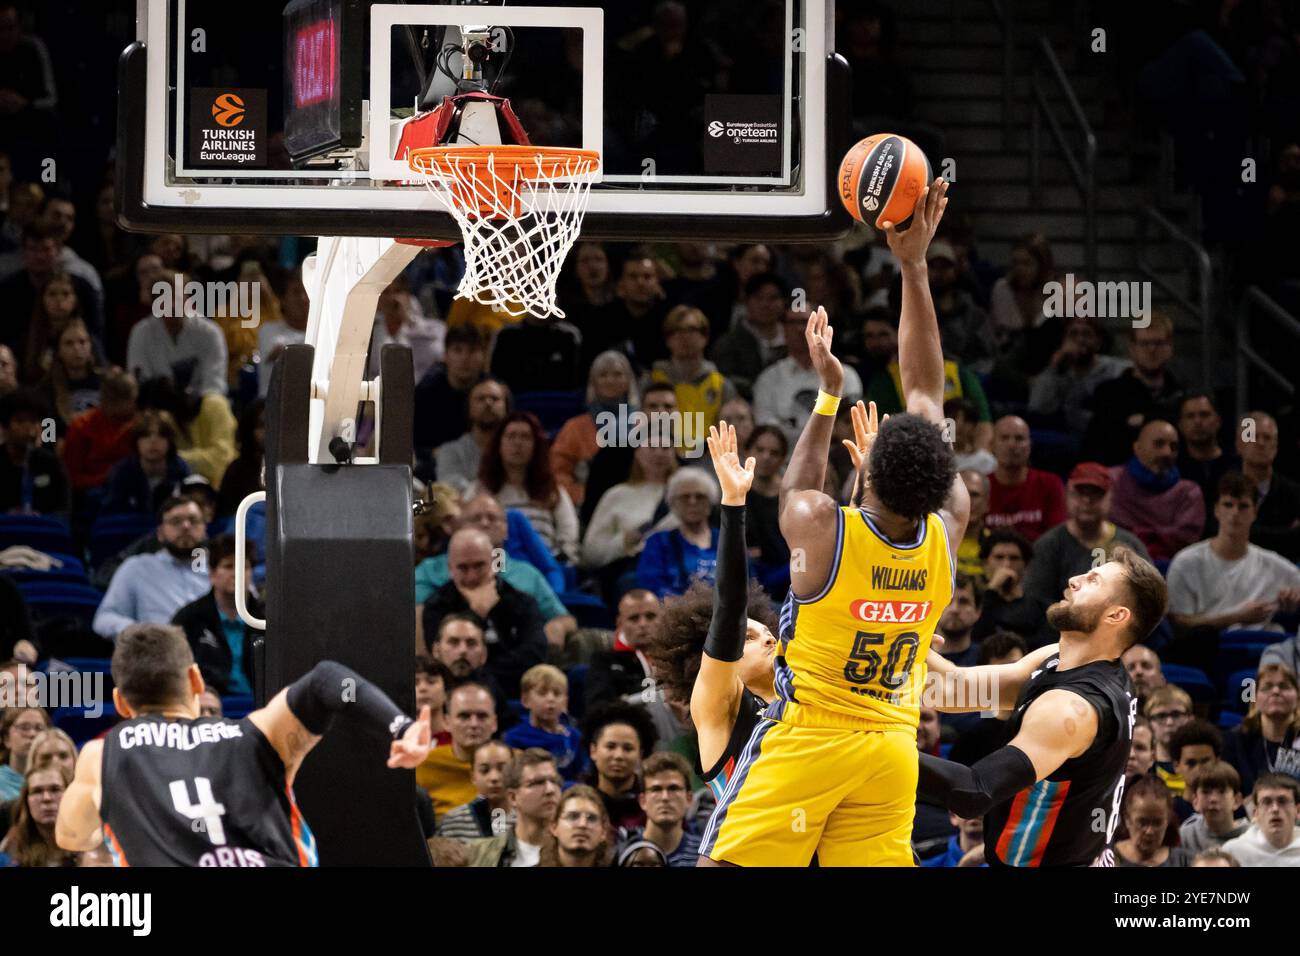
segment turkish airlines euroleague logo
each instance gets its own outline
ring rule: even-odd
[[[267,90],[258,88],[242,87],[191,88],[187,158],[191,167],[209,169],[266,168],[268,161]]]
[[[892,600],[874,600],[860,599],[852,602],[849,609],[851,616],[858,620],[870,623],[921,624],[927,617],[933,602],[915,602]]]
[[[212,107],[212,115],[218,124],[227,128],[239,126],[245,118],[246,114],[244,101],[237,95],[232,93],[224,93],[216,98]]]

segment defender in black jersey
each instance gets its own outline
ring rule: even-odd
[[[112,662],[114,703],[124,719],[104,739],[88,742],[78,757],[75,779],[63,797],[56,825],[56,840],[65,850],[91,850],[104,839],[117,865],[248,867],[317,865],[316,844],[296,805],[291,787],[298,767],[339,713],[363,720],[390,739],[388,767],[415,768],[428,756],[431,738],[429,707],[414,722],[374,685],[344,666],[327,660],[241,721],[199,717],[204,684],[182,630],[169,625],[134,625],[118,636]]]
[[[967,818],[984,816],[986,863],[1016,866],[1113,865],[1104,852],[1118,823],[1125,769],[1136,713],[1137,701],[1120,658],[1127,648],[1147,637],[1165,613],[1168,592],[1158,570],[1131,551],[1119,547],[1109,562],[1071,579],[1062,600],[1048,608],[1047,621],[1061,632],[1059,649],[1021,688],[1007,726],[1008,744],[969,768],[922,754],[918,794]],[[1095,826],[1099,809],[1109,822],[1104,832]]]
[[[669,700],[679,705],[687,705],[697,733],[699,752],[696,770],[717,798],[724,791],[766,704],[775,698],[773,656],[777,642],[764,618],[775,624],[770,602],[756,585],[750,595],[745,538],[745,499],[754,477],[754,459],[740,463],[734,427],[722,422],[710,431],[707,442],[722,490],[722,511],[714,591],[697,584],[681,598],[670,599],[646,652],[653,664],[657,681]]]

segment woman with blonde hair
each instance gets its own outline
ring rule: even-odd
[[[29,749],[27,761],[28,772],[51,765],[64,767],[70,772],[74,772],[78,749],[71,737],[64,731],[56,727],[50,727],[36,736]]]
[[[1259,776],[1270,773],[1280,773],[1300,780],[1300,681],[1294,671],[1280,663],[1268,663],[1260,666],[1255,682],[1255,696],[1242,723],[1225,737],[1223,759],[1232,765],[1241,776],[1241,792],[1250,795]]]
[[[551,465],[556,481],[568,494],[575,506],[582,506],[584,499],[588,465],[598,452],[598,418],[603,413],[611,413],[617,422],[620,405],[626,406],[629,412],[639,408],[640,398],[632,367],[625,354],[609,349],[599,354],[591,364],[586,395],[587,411],[566,421],[556,436],[550,452]]]

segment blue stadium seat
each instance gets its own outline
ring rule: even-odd
[[[101,593],[90,585],[65,582],[44,583],[19,585],[23,597],[34,617],[38,619],[70,614],[80,618],[89,626],[102,598]]]
[[[26,583],[59,582],[89,584],[85,567],[81,560],[68,554],[54,553],[49,556],[61,561],[61,566],[53,567],[48,570],[37,570],[23,567],[7,568],[0,572],[5,574],[20,586]]]
[[[1168,683],[1177,685],[1187,692],[1195,702],[1214,701],[1217,697],[1215,686],[1204,672],[1197,668],[1173,664],[1162,664],[1162,671]]]
[[[4,514],[0,516],[0,550],[17,545],[24,545],[45,553],[75,554],[77,550],[67,526],[57,519],[42,515]]]
[[[265,502],[258,502],[249,508],[246,520],[246,529],[248,540],[254,544],[256,551],[257,565],[264,565],[266,560],[266,523]],[[234,535],[234,515],[214,523],[212,530],[212,536],[225,533]]]
[[[615,614],[600,598],[582,591],[567,591],[557,596],[576,619],[580,627],[587,628],[612,629],[615,621]]]
[[[576,721],[580,721],[585,711],[585,683],[590,666],[586,664],[572,666],[567,672],[569,701],[568,713]]]
[[[1222,710],[1218,717],[1217,724],[1220,729],[1226,731],[1231,731],[1240,725],[1243,715],[1229,710]]]
[[[514,403],[517,409],[530,412],[537,417],[548,434],[552,439],[568,419],[584,413],[585,407],[582,392],[554,391],[535,391],[521,393],[515,396]]]
[[[1252,687],[1256,676],[1256,669],[1252,667],[1236,671],[1229,675],[1224,682],[1223,693],[1223,700],[1225,707],[1237,713],[1242,714],[1246,713],[1249,708],[1249,702],[1244,699],[1244,693],[1247,687]]]
[[[1271,630],[1241,628],[1243,629],[1224,630],[1220,632],[1220,647],[1231,646],[1254,645],[1259,644],[1265,646],[1285,640],[1289,635]]]
[[[52,719],[54,725],[67,733],[78,747],[97,736],[117,723],[119,718],[111,699],[103,703],[102,713],[97,716],[91,716],[85,708],[59,708],[53,712]]]
[[[92,525],[89,541],[90,564],[97,568],[143,536],[156,530],[157,526],[156,516],[143,513],[120,513],[99,516]]]
[[[250,695],[221,697],[223,716],[228,719],[235,720],[241,719],[254,709],[254,700]]]
[[[1260,643],[1229,643],[1220,645],[1215,656],[1214,674],[1217,680],[1224,685],[1239,672],[1249,672],[1252,677],[1256,671],[1266,644]]]

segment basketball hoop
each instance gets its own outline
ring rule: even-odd
[[[410,168],[425,177],[425,183],[454,216],[460,226],[464,244],[465,272],[457,294],[516,316],[530,313],[540,318],[565,317],[556,304],[555,285],[565,258],[578,236],[600,160],[596,151],[526,145],[455,145],[412,149],[407,156]]]

